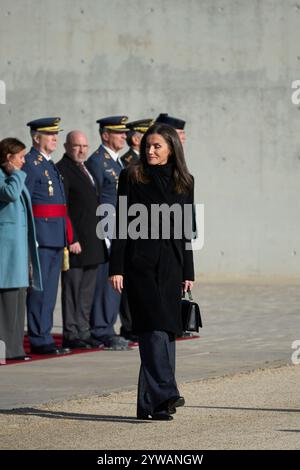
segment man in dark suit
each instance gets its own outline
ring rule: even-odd
[[[65,146],[66,152],[61,160],[57,163],[57,167],[63,178],[69,217],[71,221],[73,230],[73,239],[69,245],[70,259],[70,269],[62,273],[62,296],[63,336],[63,345],[72,349],[95,347],[101,346],[101,342],[91,337],[90,326],[90,315],[96,286],[97,270],[100,263],[104,263],[107,259],[107,252],[104,240],[97,237],[96,230],[99,219],[95,214],[99,203],[98,199],[99,191],[93,178],[84,163],[87,157],[89,146],[85,134],[79,131],[72,131],[67,136]]]
[[[25,158],[25,164],[22,169],[27,173],[26,185],[31,196],[33,212],[35,221],[39,258],[41,267],[43,287],[43,292],[28,290],[27,301],[28,329],[31,348],[31,353],[42,354],[63,354],[71,351],[67,349],[57,348],[50,331],[53,325],[53,314],[55,306],[59,279],[63,256],[63,249],[66,245],[68,236],[67,229],[67,218],[64,188],[60,175],[51,158],[51,154],[56,149],[60,121],[59,117],[37,119],[26,124],[30,127],[33,146]]]
[[[108,204],[114,208],[117,201],[117,188],[119,176],[123,166],[118,153],[125,147],[127,129],[126,124],[128,119],[127,116],[113,116],[97,120],[102,143],[100,146],[90,157],[87,162],[87,166],[94,178],[101,188],[100,199],[100,204]],[[104,343],[105,347],[114,350],[127,350],[129,342],[122,337],[116,335],[114,327],[120,308],[120,294],[113,289],[108,279],[108,262],[99,266],[97,280],[97,287],[94,298],[91,317],[93,337]],[[108,248],[110,248],[111,241],[108,236],[105,240]]]
[[[131,163],[138,160],[139,158],[140,143],[142,138],[144,134],[153,123],[153,119],[142,119],[125,124],[129,130],[126,136],[126,140],[129,150],[120,158],[125,168]]]

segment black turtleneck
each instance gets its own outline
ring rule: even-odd
[[[146,170],[147,174],[153,179],[162,192],[165,192],[168,187],[173,175],[174,168],[174,164],[172,163],[168,163],[164,165],[147,165]]]

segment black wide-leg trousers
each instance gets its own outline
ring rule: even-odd
[[[139,349],[141,361],[138,388],[137,411],[137,415],[152,415],[156,408],[164,402],[171,398],[180,396],[177,386],[175,376],[175,339],[174,335],[165,331],[151,331],[139,333]]]

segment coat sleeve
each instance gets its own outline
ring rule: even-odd
[[[112,242],[109,264],[109,275],[124,275],[125,256],[125,252],[127,243],[127,229],[126,232],[126,238],[120,238],[120,234],[119,230],[120,224],[120,215],[122,215],[122,221],[126,222],[126,228],[128,225],[128,209],[129,187],[127,169],[121,171],[119,178],[117,199],[116,216],[116,222],[114,236]],[[127,196],[126,206],[122,203],[122,210],[126,208],[126,214],[120,214],[120,203],[119,196]]]
[[[5,202],[13,202],[17,200],[21,195],[24,186],[26,175],[22,170],[17,170],[19,171],[15,171],[8,176],[7,177],[0,186],[0,201]]]
[[[183,243],[183,280],[189,280],[194,281],[194,270],[193,253],[192,248],[191,241],[190,237],[186,237],[184,234]],[[192,234],[194,222],[194,179],[193,181],[193,185],[191,190],[188,196],[187,204],[191,205],[193,209],[190,211],[191,215],[191,219],[189,222],[191,226],[190,231]],[[185,230],[183,233],[185,234]]]

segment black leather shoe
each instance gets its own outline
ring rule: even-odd
[[[137,415],[137,419],[146,420],[152,419],[150,415],[145,413],[139,413],[138,411]]]
[[[31,356],[25,355],[23,356],[18,356],[7,358],[8,361],[13,360],[28,361],[32,360]]]
[[[121,327],[120,330],[120,336],[131,342],[139,342],[139,337],[130,331],[129,330],[125,330],[124,327]]]
[[[185,405],[185,400],[183,396],[179,396],[175,403],[175,407],[181,407]]]
[[[174,396],[176,397],[172,397],[159,405],[156,409],[155,411],[161,412],[162,411],[166,412],[169,414],[175,414],[176,412],[176,408],[179,407],[184,406],[185,402],[184,397],[178,396]]]
[[[117,351],[132,350],[132,349],[129,345],[129,341],[125,340],[123,337],[115,335],[111,335],[113,336],[105,336],[95,338],[97,339],[102,342],[103,342],[105,349],[113,351]]]
[[[85,342],[79,339],[75,339],[73,340],[64,340],[62,344],[63,349],[64,348],[75,349],[91,349],[91,346],[89,345]]]
[[[173,420],[173,417],[168,413],[164,411],[160,412],[157,412],[153,413],[152,418],[152,420],[167,421]]]
[[[56,348],[53,352],[52,354],[57,355],[64,355],[72,353],[70,352],[72,351],[68,348],[63,347],[59,348]]]
[[[59,348],[54,344],[48,344],[50,345],[35,346],[31,346],[31,352],[32,354],[43,355],[59,355],[68,354],[72,351],[68,348]]]
[[[184,406],[185,402],[185,401],[184,397],[178,396],[180,397],[175,397],[168,400],[167,408],[167,412],[170,414],[172,414],[176,413],[176,408],[179,407]]]
[[[174,420],[173,419],[173,417],[165,411],[161,411],[163,412],[156,412],[151,415],[140,413],[137,414],[137,419],[146,420],[168,421]]]
[[[104,343],[102,341],[98,340],[97,339],[93,337],[89,337],[89,338],[82,340],[85,343],[91,348],[99,348],[104,347]]]

